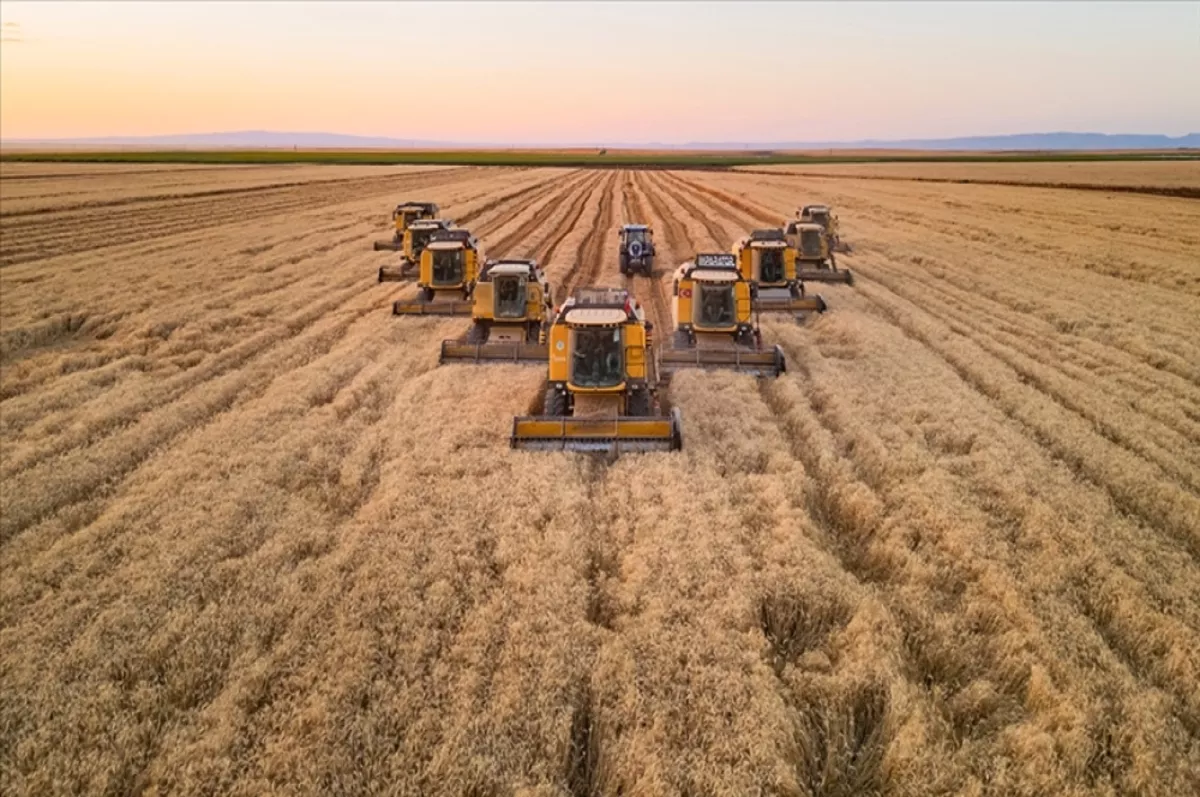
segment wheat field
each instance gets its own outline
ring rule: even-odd
[[[0,171],[0,565],[0,790],[3,794],[806,795],[1185,795],[1200,791],[1200,203],[1188,198],[1059,187],[924,182],[859,174],[696,172],[440,167],[109,167],[4,163]],[[669,325],[669,269],[695,251],[723,248],[751,228],[779,223],[804,202],[829,202],[840,215],[856,285],[819,285],[830,311],[802,324],[763,318],[764,340],[783,345],[789,371],[776,381],[729,373],[679,373],[667,396],[683,413],[684,450],[599,461],[579,455],[510,451],[511,418],[537,402],[544,373],[534,366],[437,366],[439,341],[465,332],[466,319],[393,318],[389,304],[415,287],[375,282],[392,205],[426,199],[480,236],[488,254],[538,257],[559,297],[579,284],[617,284],[617,229],[623,221],[651,221],[657,232],[660,278],[630,283],[657,323]],[[1088,164],[1083,184],[1190,185],[1175,164]],[[1003,182],[1068,184],[1057,164],[1007,166]]]

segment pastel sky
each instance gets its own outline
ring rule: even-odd
[[[6,139],[184,133],[237,130],[320,131],[420,139],[525,143],[714,142],[854,140],[1062,131],[1184,134],[1200,130],[1200,2],[929,2],[925,3],[711,2],[416,3],[412,2],[23,2],[5,0],[0,9],[0,136]]]

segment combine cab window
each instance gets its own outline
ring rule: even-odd
[[[526,311],[526,281],[519,276],[504,276],[495,278],[494,285],[494,314],[496,318],[520,319],[525,317]]]
[[[614,387],[622,382],[624,370],[621,327],[592,327],[590,328],[576,328],[573,332],[573,346],[572,383],[583,388],[597,388]]]
[[[759,251],[760,281],[766,283],[777,283],[785,281],[784,256],[784,249],[777,248],[775,249],[763,249]]]
[[[418,231],[414,230],[412,233],[412,245],[414,257],[419,257],[429,243],[433,231]]]
[[[819,212],[815,212],[811,213],[811,217],[814,222],[826,227],[828,226],[829,217],[827,213],[823,211]]]
[[[465,252],[461,250],[455,251],[433,251],[432,281],[434,285],[458,285],[463,281],[464,269],[464,258]]]
[[[821,235],[820,231],[808,229],[801,232],[801,254],[807,258],[815,258],[821,256]]]
[[[696,315],[695,324],[699,327],[726,327],[735,323],[734,302],[734,290],[732,284],[706,285],[701,283],[697,285],[697,295],[698,301],[695,311]]]
[[[631,230],[626,232],[626,240],[627,244],[631,244],[635,242],[644,243],[646,242],[646,232],[642,230]]]

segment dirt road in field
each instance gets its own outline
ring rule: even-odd
[[[898,177],[418,167],[53,168],[7,164],[0,171],[0,562],[0,792],[13,793],[785,794],[1190,794],[1200,784],[1200,236],[1200,203],[1186,198],[1015,185],[932,183]],[[560,299],[583,284],[627,285],[667,339],[671,324],[671,271],[694,252],[724,249],[751,228],[778,225],[805,202],[829,202],[840,216],[856,285],[819,285],[830,311],[803,324],[764,319],[764,341],[783,345],[789,372],[769,382],[729,373],[678,373],[667,398],[683,412],[685,450],[599,461],[508,449],[511,418],[537,406],[544,374],[537,366],[436,366],[440,340],[462,334],[466,320],[391,316],[390,303],[416,288],[374,281],[393,204],[427,198],[480,237],[487,254],[538,257]],[[620,278],[616,230],[629,220],[654,224],[659,255],[653,276]],[[1159,172],[1088,164],[1087,183],[1178,186]],[[1061,183],[1055,165],[1029,165],[1003,182]]]

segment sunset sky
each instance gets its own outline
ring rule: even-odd
[[[238,130],[321,131],[400,138],[521,143],[606,143],[891,139],[1027,132],[1076,131],[1180,134],[1200,131],[1200,2],[729,3],[514,3],[126,2],[5,2],[0,7],[0,137],[7,139],[186,133]]]

